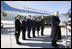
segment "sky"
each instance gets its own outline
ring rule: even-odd
[[[22,4],[20,5],[24,6],[37,9],[46,11],[53,12],[56,10],[59,10],[59,13],[64,13],[68,12],[68,11],[71,7],[71,1],[9,1],[16,4]]]

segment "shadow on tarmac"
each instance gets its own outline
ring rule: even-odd
[[[26,40],[29,41],[34,41],[38,42],[41,41],[43,43],[23,43],[19,46],[26,46],[35,47],[48,48],[55,48],[53,47],[52,47],[50,37],[50,35],[45,35],[43,36],[34,38],[28,39]],[[15,33],[14,27],[5,27],[1,29],[1,34],[4,35],[14,35],[10,33]],[[59,45],[59,48],[65,48],[65,46],[61,44],[57,44]],[[65,39],[67,37],[64,35],[63,34],[62,39]],[[57,42],[61,42],[63,41],[59,41]],[[9,30],[12,29],[14,30]]]
[[[42,37],[33,38],[31,39],[27,39],[27,41],[34,41],[38,42],[41,41],[43,43],[21,43],[21,46],[26,46],[35,47],[48,48],[55,48],[53,47],[52,47],[50,37],[50,35],[46,35]],[[65,46],[60,44],[58,44],[59,48],[65,48]],[[60,42],[61,42],[61,41],[60,40]]]

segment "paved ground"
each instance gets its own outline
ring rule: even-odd
[[[22,40],[22,33],[21,33],[20,38],[19,38],[20,42],[23,44],[19,45],[16,44],[16,41],[14,36],[14,25],[5,25],[4,28],[1,29],[1,48],[55,48],[51,46],[50,35],[51,34],[51,27],[45,27],[45,29],[44,29],[44,36],[41,36],[36,38],[31,38],[29,39],[29,38],[27,38],[27,31],[26,31],[26,38],[27,38],[27,40]],[[59,48],[65,48],[66,47],[66,42],[64,41],[63,40],[66,39],[66,29],[63,27],[61,28],[61,31],[62,31],[62,40],[59,41],[57,42],[59,46]],[[71,36],[71,34],[68,34],[68,36]],[[32,36],[32,33],[31,33],[31,36]],[[36,36],[37,36],[37,33],[36,33]],[[32,31],[31,31],[32,32]]]

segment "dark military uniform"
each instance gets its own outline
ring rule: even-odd
[[[23,20],[22,23],[22,39],[25,40],[26,39],[26,35],[25,37],[26,33],[25,35],[27,27],[27,22]]]
[[[33,37],[35,37],[35,33],[36,25],[36,20],[32,20],[32,29]]]
[[[32,23],[32,20],[31,19],[27,19],[27,27],[28,33],[28,37],[31,38],[30,35]]]

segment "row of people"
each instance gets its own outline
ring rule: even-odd
[[[41,35],[43,36],[44,27],[45,23],[45,21],[42,16],[41,20],[40,18],[33,17],[33,18],[32,20],[30,15],[29,14],[27,21],[25,16],[23,19],[21,24],[20,20],[20,16],[18,16],[20,15],[16,16],[15,25],[15,35],[17,44],[20,44],[19,39],[20,33],[22,29],[22,39],[25,40],[26,38],[26,29],[28,32],[28,36],[27,34],[28,38],[31,38],[30,33],[31,35],[31,28],[32,30],[33,38],[37,36],[35,36],[35,32],[37,29],[37,34],[39,37],[40,26],[41,28]]]
[[[16,32],[15,33],[16,37],[15,35],[17,43],[18,44],[20,44],[19,39],[21,29],[22,28],[22,33],[24,33],[21,35],[25,36],[25,34],[24,34],[26,30],[27,27],[28,32],[28,36],[30,39],[30,33],[32,28],[33,37],[35,37],[35,30],[37,27],[37,33],[39,37],[39,31],[41,26],[41,35],[43,35],[44,26],[44,22],[45,22],[43,19],[39,20],[41,19],[37,19],[33,18],[33,20],[31,20],[31,16],[28,17],[27,21],[26,21],[25,17],[23,22],[22,20],[22,27],[21,26],[21,24],[19,18],[20,16],[15,17],[17,18],[15,21],[15,30]],[[58,15],[59,15],[59,11],[55,11],[55,14],[52,18],[51,32],[50,39],[51,37],[51,42],[52,46],[56,47],[57,48],[58,47],[57,42],[58,40],[62,39],[61,31],[61,27],[60,24],[64,23],[62,22],[61,22]],[[24,37],[23,37],[24,39],[26,38]],[[36,22],[36,23],[35,24],[35,22]],[[26,23],[27,23],[27,24],[26,25]]]

